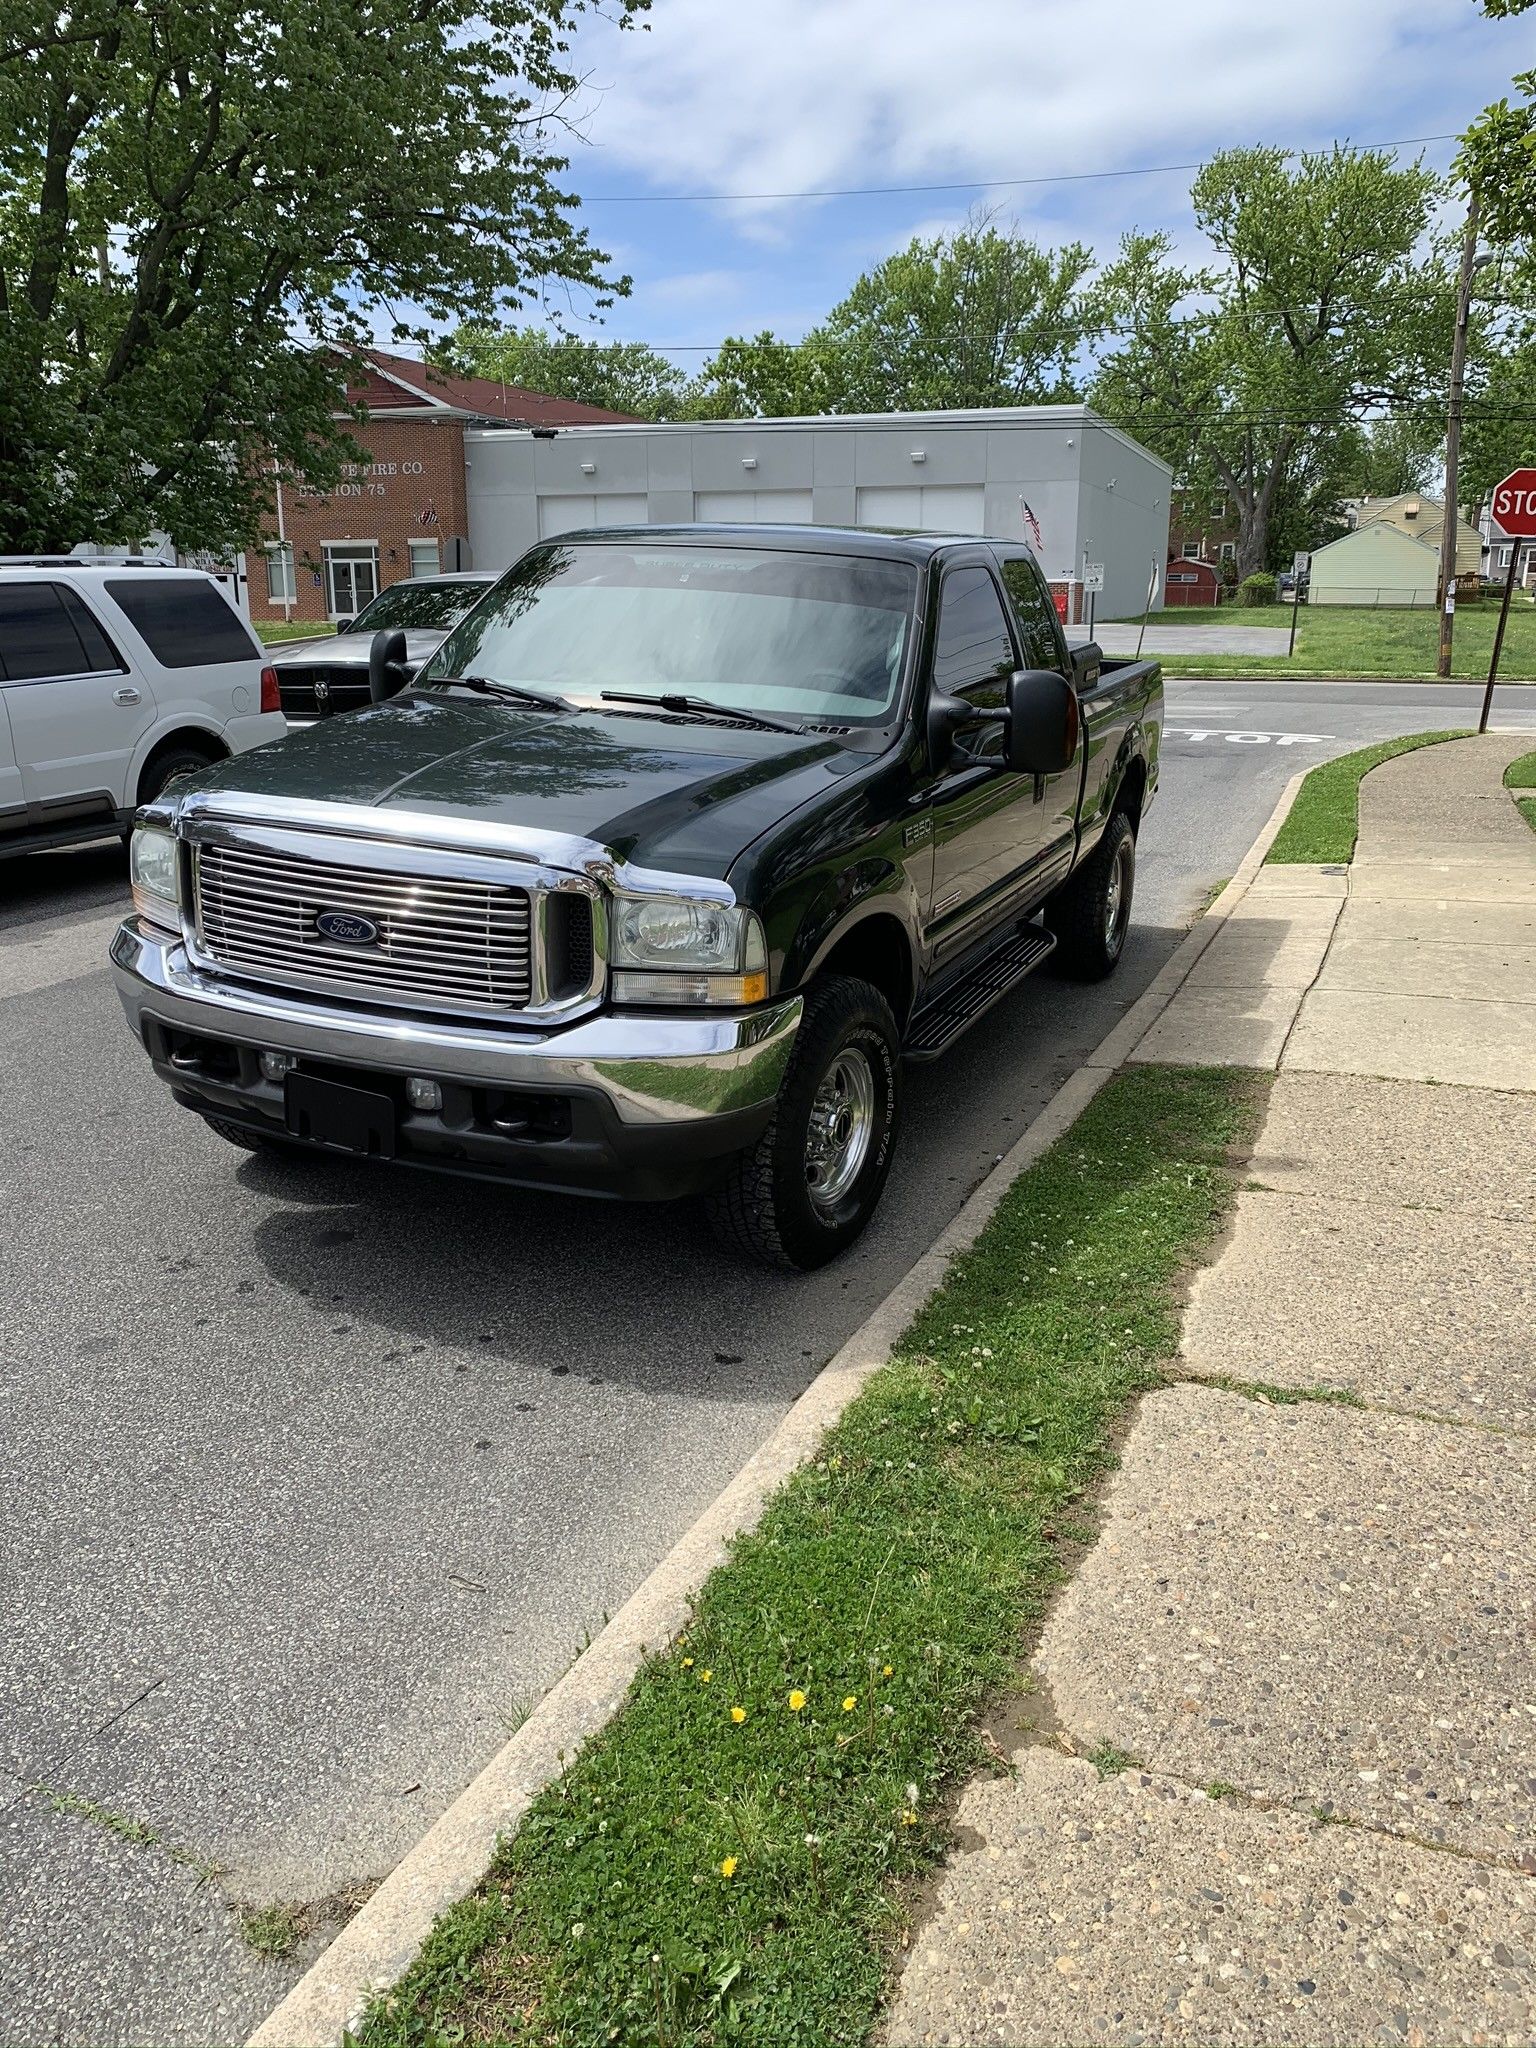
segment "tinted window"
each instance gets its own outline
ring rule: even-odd
[[[1048,589],[1035,564],[1027,558],[1020,557],[1002,562],[1002,576],[1017,626],[1026,667],[1064,672],[1057,616]]]
[[[419,629],[440,628],[446,631],[459,623],[476,602],[493,588],[490,582],[415,584],[404,580],[384,591],[355,617],[352,629],[363,633],[383,629]]]
[[[615,545],[558,543],[532,549],[473,610],[421,672],[417,682],[472,673],[543,688],[589,706],[602,704],[602,691],[695,694],[721,706],[837,724],[874,726],[890,718],[900,684],[916,596],[917,570],[908,563],[806,551],[699,547],[675,544]]]
[[[995,584],[985,568],[959,568],[945,577],[941,587],[939,618],[933,661],[933,687],[946,694],[963,690],[976,701],[993,703],[993,692],[977,685],[995,684],[995,702],[1002,703],[1002,686],[1016,665],[1013,646]]]
[[[257,659],[260,652],[242,621],[213,585],[196,577],[162,577],[135,575],[109,580],[105,587],[163,666],[174,669]]]
[[[64,605],[60,587],[51,582],[11,584],[0,588],[0,672],[9,680],[36,680],[87,673],[94,667]]]
[[[76,591],[66,586],[58,586],[61,599],[79,637],[86,655],[89,669],[93,672],[124,671],[127,666],[108,638],[88,605]]]

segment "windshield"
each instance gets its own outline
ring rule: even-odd
[[[353,631],[368,632],[384,629],[447,629],[457,625],[475,603],[493,587],[489,581],[414,583],[405,579],[382,592],[354,618]]]
[[[597,706],[603,691],[695,695],[726,707],[813,722],[879,725],[893,716],[916,601],[917,571],[911,564],[821,553],[632,544],[550,545],[532,550],[422,668],[417,687],[441,677],[472,675],[552,692],[573,702]]]

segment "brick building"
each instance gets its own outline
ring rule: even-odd
[[[465,427],[556,427],[629,423],[635,416],[481,379],[455,377],[426,364],[376,349],[367,351],[370,372],[347,392],[348,403],[366,406],[366,419],[349,430],[371,458],[366,465],[350,465],[336,491],[320,496],[283,483],[265,527],[263,551],[251,562],[249,596],[253,621],[280,619],[317,623],[354,616],[379,590],[401,579],[469,565]]]
[[[1237,509],[1229,496],[1219,490],[1175,484],[1172,492],[1168,544],[1169,560],[1184,560],[1219,564],[1224,560],[1235,563],[1240,526]]]

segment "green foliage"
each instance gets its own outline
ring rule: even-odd
[[[1340,437],[1331,482],[1340,497],[1387,497],[1430,489],[1440,470],[1447,424],[1443,407],[1428,405],[1378,417],[1352,427]],[[1321,537],[1297,545],[1318,546],[1325,543]]]
[[[181,543],[223,551],[251,538],[271,485],[272,456],[288,476],[325,490],[353,450],[332,415],[341,381],[337,359],[391,318],[397,340],[523,302],[546,275],[603,295],[605,260],[574,224],[559,185],[558,108],[577,87],[566,45],[570,27],[594,0],[385,0],[340,9],[314,0],[274,0],[258,15],[240,0],[78,0],[8,0],[0,49],[0,552],[137,538],[157,527]],[[616,0],[623,20],[646,0]]]
[[[282,1905],[244,1911],[240,1919],[240,1935],[252,1952],[269,1960],[284,1960],[295,1952],[308,1931],[306,1915],[301,1908]]]
[[[1146,1067],[1115,1077],[1064,1138],[1014,1184],[982,1236],[919,1315],[900,1348],[704,1588],[685,1638],[648,1663],[617,1717],[535,1801],[480,1892],[442,1918],[400,1988],[376,2006],[361,2034],[366,2048],[472,2040],[506,2045],[621,2042],[628,2048],[823,2048],[864,2041],[877,2011],[901,1914],[895,1891],[943,1853],[942,1792],[981,1761],[970,1718],[983,1695],[1011,1679],[1022,1637],[1060,1576],[1052,1547],[1065,1505],[1109,1462],[1115,1421],[1178,1348],[1180,1275],[1218,1231],[1235,1192],[1227,1151],[1250,1144],[1262,1095],[1256,1076]]]
[[[442,365],[460,374],[499,381],[652,420],[674,420],[686,403],[688,380],[673,362],[643,343],[602,340],[534,326],[502,330],[466,323],[433,353]]]
[[[920,239],[860,277],[845,298],[796,346],[768,334],[728,340],[702,373],[692,409],[708,416],[760,416],[1024,405],[1074,399],[1077,361],[1091,334],[1093,312],[1083,286],[1093,262],[1089,248],[1077,243],[1049,251],[979,215],[954,235]]]
[[[1213,262],[1194,269],[1175,262],[1169,237],[1131,232],[1098,283],[1098,299],[1112,340],[1089,394],[1099,408],[1170,461],[1185,483],[1229,494],[1239,513],[1238,570],[1243,577],[1271,563],[1270,526],[1287,492],[1304,504],[1337,499],[1338,438],[1349,425],[1388,408],[1423,407],[1425,393],[1442,383],[1453,315],[1453,279],[1445,251],[1431,239],[1439,183],[1423,165],[1399,166],[1386,152],[1340,149],[1292,160],[1273,148],[1222,152],[1201,170],[1191,189],[1196,221],[1212,246]]]
[[[1248,608],[1273,605],[1276,600],[1277,583],[1275,575],[1268,571],[1259,571],[1244,578],[1239,589],[1239,604]]]
[[[1506,770],[1503,779],[1505,786],[1512,789],[1536,789],[1536,749],[1513,760]]]
[[[1392,739],[1336,758],[1311,771],[1304,781],[1291,810],[1265,858],[1268,864],[1346,863],[1352,859],[1358,834],[1359,783],[1371,769],[1398,755],[1467,735],[1452,731],[1437,731]]]

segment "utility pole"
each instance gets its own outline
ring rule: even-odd
[[[1444,679],[1451,676],[1458,513],[1458,476],[1466,358],[1472,283],[1475,269],[1479,206],[1477,188],[1471,187],[1461,257],[1450,378],[1445,479],[1445,496],[1439,579],[1440,610],[1437,675]]]

